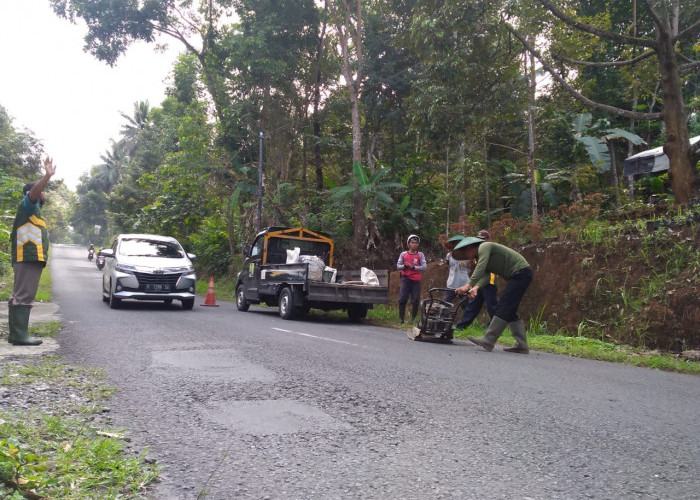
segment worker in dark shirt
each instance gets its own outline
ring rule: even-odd
[[[14,276],[13,291],[8,301],[8,309],[9,343],[22,346],[33,346],[41,344],[43,340],[28,336],[28,328],[30,311],[38,289],[40,277],[47,263],[48,258],[49,242],[47,226],[41,212],[44,199],[44,190],[57,169],[51,158],[47,157],[44,162],[45,175],[36,182],[24,184],[22,201],[18,207],[11,234],[11,253]]]

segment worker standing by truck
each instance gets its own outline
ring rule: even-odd
[[[411,322],[415,322],[418,312],[420,297],[421,274],[427,267],[426,259],[423,253],[418,250],[420,239],[417,235],[411,234],[407,239],[408,250],[401,253],[397,262],[397,269],[401,271],[401,280],[399,294],[399,322],[404,324],[406,306],[410,294],[412,304]]]

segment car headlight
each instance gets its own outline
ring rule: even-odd
[[[128,265],[122,264],[117,264],[115,267],[116,271],[121,272],[127,274],[132,274],[132,276],[135,272],[135,266]]]

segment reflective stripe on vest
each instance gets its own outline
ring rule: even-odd
[[[29,218],[31,222],[23,225],[17,228],[17,262],[24,262],[24,245],[28,244],[32,244],[36,246],[37,261],[41,262],[45,261],[42,240],[42,232],[40,226],[46,227],[45,222],[33,215]]]

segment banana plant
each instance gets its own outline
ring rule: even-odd
[[[405,185],[400,183],[384,180],[386,176],[390,173],[389,169],[383,167],[379,168],[372,174],[369,169],[357,161],[353,163],[353,178],[357,183],[358,189],[364,201],[364,211],[366,217],[370,217],[378,208],[395,205],[395,202],[388,190],[395,189],[406,189]],[[330,190],[332,198],[341,199],[350,196],[354,193],[355,189],[354,182],[347,185],[333,188]]]
[[[611,170],[611,163],[609,147],[609,143],[617,139],[624,139],[629,141],[636,145],[646,143],[641,137],[631,132],[622,129],[609,127],[609,121],[605,119],[601,119],[592,124],[592,115],[589,113],[582,113],[574,117],[571,127],[574,138],[583,145],[593,165],[597,167],[600,172],[606,172]]]

